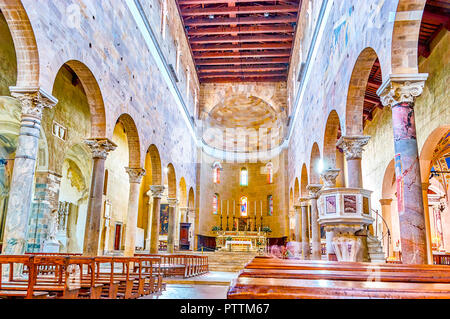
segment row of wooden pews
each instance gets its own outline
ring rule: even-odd
[[[228,291],[228,299],[259,299],[272,298],[276,299],[295,298],[313,299],[338,298],[421,298],[450,299],[450,270],[448,266],[368,263],[337,262],[333,261],[280,259],[268,257],[255,257],[239,274],[237,278],[233,281]]]
[[[135,254],[135,256],[140,257],[161,257],[161,270],[165,277],[178,276],[182,276],[185,278],[187,278],[204,274],[209,271],[208,266],[208,256],[199,255],[171,254]]]
[[[161,258],[153,256],[127,257],[87,257],[71,255],[47,254],[34,254],[32,255],[15,256],[0,255],[0,298],[50,299],[115,299],[120,298],[127,299],[136,298],[146,295],[161,293],[164,288],[162,281]]]

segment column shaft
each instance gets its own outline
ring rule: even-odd
[[[153,185],[150,189],[149,196],[150,192],[153,199],[152,212],[151,226],[150,247],[150,254],[157,254],[159,250],[159,243],[160,221],[160,209],[161,197],[164,191],[164,186],[160,185]]]
[[[317,198],[311,198],[311,220],[312,226],[311,224],[312,235],[311,233],[312,241],[312,254],[311,259],[316,260],[320,260],[321,258],[321,241],[320,226],[318,222],[318,215]]]
[[[169,212],[168,225],[167,246],[167,252],[170,253],[174,253],[175,237],[176,228],[175,213],[175,205],[171,205],[169,202]]]
[[[294,241],[299,242],[301,242],[302,238],[302,225],[301,206],[295,206],[295,236]]]
[[[302,221],[302,225],[301,223],[302,229],[302,241],[301,239],[302,245],[302,259],[309,259],[310,257],[309,235],[309,228],[308,211],[308,207],[306,203],[303,203],[301,207]]]
[[[10,187],[7,213],[5,225],[4,243],[3,250],[3,254],[23,254],[26,249],[26,241],[29,215],[30,215],[36,164],[38,153],[38,144],[40,133],[41,122],[43,109],[53,107],[58,101],[37,88],[32,90],[10,87],[11,94],[21,102],[22,108],[22,113],[21,124],[15,158],[14,165]]]

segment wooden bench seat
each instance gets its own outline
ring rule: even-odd
[[[293,298],[297,299],[322,298],[397,298],[420,299],[446,299],[450,298],[450,284],[420,283],[351,281],[329,280],[290,279],[274,278],[257,278],[239,277],[233,281],[228,291],[228,299],[288,299]]]
[[[27,290],[14,290],[2,289],[4,290],[0,290],[0,299],[4,298],[8,298],[29,299],[46,299],[48,298],[48,294],[49,293],[45,292],[34,291],[32,295],[32,298],[26,298],[28,297]]]
[[[328,270],[318,269],[314,270],[310,269],[306,270],[288,269],[244,269],[239,273],[239,277],[260,278],[274,278],[297,279],[312,279],[317,280],[322,279],[356,281],[365,281],[400,282],[431,283],[450,283],[450,273],[432,273],[409,271],[411,272],[398,272],[392,271],[380,272],[380,273],[371,271],[370,267],[366,270],[345,271],[339,270]]]

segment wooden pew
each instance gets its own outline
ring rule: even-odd
[[[36,280],[36,268],[33,264],[33,257],[29,256],[4,255],[0,255],[0,298],[40,299],[46,299],[49,294],[43,291],[35,291],[34,287]],[[22,268],[25,267],[29,269],[28,277],[26,280],[26,285],[13,283],[14,277],[14,268],[18,266]],[[2,276],[5,265],[9,265],[9,274],[7,282],[3,282],[3,276]]]
[[[303,260],[283,260],[275,258],[255,257],[240,273],[238,277],[231,285],[227,297],[231,299],[238,298],[423,298],[450,298],[450,274],[447,266],[361,263]]]
[[[140,256],[136,258],[140,261],[134,265],[134,271],[136,274],[138,266],[139,268],[140,266],[142,275],[145,279],[144,284],[144,294],[146,295],[156,293],[160,293],[163,289],[162,277],[163,277],[160,267],[161,263],[161,257],[156,257]]]
[[[70,258],[65,256],[42,256],[36,255],[32,257],[33,264],[32,267],[28,267],[28,277],[33,276],[35,279],[33,290],[37,291],[48,292],[48,298],[67,299],[77,299],[81,287],[80,283],[71,273],[71,269],[74,265],[70,262]],[[29,284],[27,279],[14,277],[10,270],[10,275],[8,284],[18,287],[28,287]],[[40,273],[39,271],[42,267],[50,269],[54,269],[53,273]]]
[[[227,294],[228,299],[309,299],[350,298],[382,298],[435,299],[446,299],[450,298],[450,284],[418,283],[386,282],[349,281],[331,280],[316,280],[294,279],[270,278],[253,278],[239,277],[233,280]]]

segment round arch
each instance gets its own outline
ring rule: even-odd
[[[317,143],[314,143],[312,149],[310,159],[310,176],[309,174],[310,179],[309,180],[311,184],[318,184],[320,183],[319,162],[321,157],[319,147]]]
[[[177,196],[177,182],[175,170],[173,164],[169,163],[167,167],[167,173],[168,193],[168,198],[176,198]]]
[[[374,49],[367,47],[360,54],[357,59],[350,79],[347,97],[345,119],[345,135],[350,136],[359,135],[363,135],[363,111],[365,94],[370,74],[374,63],[378,57]]]
[[[392,36],[391,53],[391,74],[413,74],[418,73],[418,42],[422,18],[423,13],[427,0],[399,0],[396,15]]]
[[[302,167],[301,174],[301,178],[300,193],[301,197],[305,197],[308,196],[308,192],[306,186],[307,188],[308,182],[308,173],[306,164],[303,164]]]
[[[139,134],[135,123],[132,117],[128,114],[124,113],[118,118],[117,123],[121,123],[125,130],[127,137],[129,152],[129,167],[134,168],[141,168],[141,160],[140,143]]]
[[[324,168],[336,168],[336,143],[338,138],[338,134],[341,129],[340,120],[338,115],[336,111],[332,110],[329,114],[326,124],[325,128],[324,139],[323,152]]]
[[[17,79],[16,86],[21,87],[39,87],[39,77],[40,69],[38,48],[34,32],[27,13],[20,0],[9,0],[5,1],[0,1],[0,8],[7,22],[15,46],[17,61]]]

